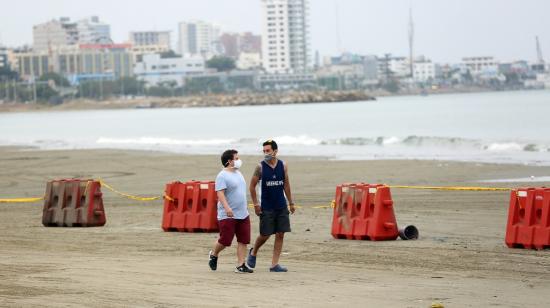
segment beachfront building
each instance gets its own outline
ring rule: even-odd
[[[201,74],[205,72],[205,61],[201,56],[185,57],[163,57],[159,54],[147,54],[149,55],[144,55],[142,61],[136,64],[134,69],[134,73],[137,78],[145,82],[149,86],[153,86],[160,85],[164,83],[174,83],[181,87],[184,84],[185,78],[191,75]]]
[[[171,44],[170,35],[170,31],[138,31],[134,32],[130,32],[129,39],[130,43],[134,46],[164,46],[169,49]]]
[[[431,61],[427,59],[423,58],[418,58],[413,64],[413,78],[415,82],[424,83],[429,82],[435,80],[436,76],[436,68],[435,64]]]
[[[123,77],[132,76],[133,72],[133,58],[130,51],[131,44],[83,44],[76,46],[69,46],[51,51],[31,51],[16,53],[19,74],[24,79],[30,79],[40,76],[49,72],[54,72],[63,75],[73,84],[77,84],[83,80],[117,79]]]
[[[63,46],[74,45],[78,43],[78,31],[77,24],[73,22],[72,23],[68,17],[63,17],[58,20],[53,20],[37,25],[33,26],[33,49],[36,51],[47,51],[52,48],[56,49]]]
[[[378,57],[378,75],[384,80],[393,77],[400,78],[404,78],[410,76],[410,67],[408,58],[404,57],[393,57],[390,56],[386,57]]]
[[[220,44],[219,40],[220,34],[220,26],[202,21],[191,21],[189,22],[183,22],[179,23],[178,44],[178,51],[183,55],[190,55],[194,56],[199,55],[207,59],[215,55],[220,54]]]
[[[0,71],[9,67],[8,62],[8,49],[0,46]]]
[[[248,70],[257,69],[261,68],[262,63],[261,60],[261,54],[259,53],[249,53],[241,52],[236,63],[236,67],[241,70]]]
[[[112,43],[110,25],[100,21],[99,16],[92,16],[92,17],[83,19],[76,22],[77,23],[78,37],[78,44],[108,44]]]
[[[133,54],[134,63],[137,63],[142,61],[144,55],[153,54],[159,54],[166,53],[171,51],[171,47],[164,45],[132,45],[131,50],[132,56]]]
[[[317,79],[315,75],[311,73],[290,73],[286,74],[282,73],[274,74],[265,73],[257,76],[257,85],[259,89],[266,90],[283,90],[294,89],[313,88],[317,88]]]
[[[81,44],[109,43],[111,39],[110,36],[110,25],[100,22],[98,16],[94,16],[88,19],[83,19],[73,23],[68,17],[62,17],[58,20],[53,20],[37,25],[33,26],[33,49],[38,52],[61,48]]]
[[[472,75],[478,75],[484,73],[494,73],[498,72],[499,63],[493,57],[485,56],[480,57],[466,57],[461,60],[465,68],[469,70]]]
[[[304,73],[308,71],[310,62],[310,47],[308,17],[309,5],[308,0],[262,0],[263,21],[262,50],[263,68],[270,73]]]
[[[151,54],[156,54],[169,52],[171,50],[170,31],[137,31],[135,32],[130,32],[129,37],[129,41],[132,46],[132,53],[134,57],[134,63],[141,62],[144,55]]]
[[[248,32],[243,33],[223,33],[220,37],[220,43],[222,50],[223,55],[234,59],[238,59],[242,53],[253,54],[261,54],[261,36]]]

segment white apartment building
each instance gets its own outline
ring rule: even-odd
[[[111,36],[110,25],[105,23],[101,22],[97,16],[93,16],[89,18],[77,21],[78,39],[79,44],[95,44],[99,43],[104,44],[108,44],[112,43]]]
[[[253,69],[260,68],[262,64],[261,58],[261,54],[257,53],[246,53],[242,52],[240,54],[236,64],[236,67],[241,70],[248,70]]]
[[[170,37],[170,31],[138,31],[134,32],[130,32],[129,39],[130,43],[135,46],[167,46],[169,50],[171,44]]]
[[[0,69],[2,69],[8,67],[8,50],[5,48],[0,46]]]
[[[383,57],[379,57],[377,63],[378,67],[378,71],[377,73],[378,77],[383,79],[391,76],[399,78],[403,78],[409,76],[410,76],[410,67],[408,58],[404,57],[391,57],[387,58]]]
[[[200,55],[207,58],[220,53],[220,44],[219,40],[220,36],[220,27],[214,24],[201,21],[192,21],[190,22],[183,22],[179,23],[178,44],[178,51],[183,55]]]
[[[47,51],[50,49],[57,49],[63,47],[80,44],[84,44],[111,43],[110,25],[100,22],[97,16],[75,22],[71,22],[70,18],[63,17],[58,20],[53,20],[33,27],[33,51]]]
[[[309,5],[308,0],[262,0],[263,18],[262,49],[262,56],[263,66],[266,71],[270,73],[301,73],[308,71],[310,60],[310,45],[309,38],[308,17]]]
[[[415,61],[413,65],[413,77],[414,81],[419,82],[426,82],[430,80],[434,80],[436,76],[436,72],[435,65],[434,63],[428,60],[424,60],[426,61]]]
[[[158,54],[168,52],[171,50],[170,46],[164,45],[134,45],[132,44],[131,50],[133,57],[135,63],[140,62],[141,62],[144,55],[151,54]]]
[[[188,75],[204,73],[205,69],[205,62],[203,58],[199,56],[189,57],[183,57],[163,58],[158,54],[152,54],[148,55],[144,55],[142,61],[136,64],[134,68],[134,75],[139,79],[145,81],[147,85],[151,86],[158,85],[164,82],[176,82],[178,86],[183,86],[185,78]]]
[[[499,63],[492,57],[466,57],[462,59],[462,61],[465,68],[469,69],[472,75],[478,75],[484,73],[494,73],[498,72],[498,67]]]
[[[52,20],[48,22],[33,26],[33,51],[45,51],[63,46],[74,45],[78,43],[78,37],[79,39],[77,24],[70,21],[70,18],[63,17],[58,20]]]

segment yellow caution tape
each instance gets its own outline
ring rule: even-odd
[[[435,190],[450,191],[510,191],[515,190],[512,188],[479,187],[468,187],[452,186],[448,187],[442,186],[417,186],[395,185],[384,185],[390,188],[403,189]],[[132,200],[141,201],[154,201],[163,198],[173,202],[175,200],[167,195],[150,197],[141,197],[121,192],[115,189],[104,181],[99,179],[100,184],[104,187],[119,195]],[[23,198],[4,199],[0,199],[0,203],[34,203],[45,199],[44,195],[43,197]],[[335,200],[332,201],[330,205],[313,206],[314,209],[333,208],[335,207]],[[252,204],[249,204],[250,209],[254,207]],[[302,206],[295,206],[297,209],[302,208]],[[86,191],[88,188],[89,181],[86,186]]]
[[[385,185],[390,188],[405,189],[410,189],[429,190],[433,190],[456,191],[509,191],[514,190],[511,188],[504,188],[482,187],[459,187],[461,186],[455,187],[433,186],[414,186],[394,185]]]
[[[99,179],[98,181],[100,182],[101,186],[105,187],[115,193],[119,195],[127,198],[132,200],[141,201],[153,201],[162,198],[162,196],[147,197],[143,197],[132,195],[118,191],[103,181],[104,180]]]
[[[43,198],[45,197],[36,197],[32,198],[22,198],[4,199],[0,199],[0,203],[30,203],[37,202],[45,199]]]

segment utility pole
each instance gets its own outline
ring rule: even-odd
[[[5,96],[6,101],[9,101],[10,99],[9,82],[10,81],[6,78],[4,82]]]
[[[14,103],[17,103],[17,83],[15,79],[13,80],[14,94]]]
[[[412,11],[412,5],[409,10],[409,23],[408,32],[409,48],[410,68],[410,77],[414,79],[414,29],[414,25]]]
[[[100,82],[99,84],[100,90],[100,101],[104,100],[103,99],[103,77],[101,74],[100,78]]]
[[[33,85],[33,99],[35,105],[37,101],[37,97],[36,80],[34,74],[32,77],[33,82],[32,87]]]

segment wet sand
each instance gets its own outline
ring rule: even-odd
[[[421,238],[416,241],[377,242],[337,240],[330,236],[332,210],[311,208],[331,203],[337,183],[360,181],[407,185],[479,186],[478,180],[550,175],[550,167],[426,161],[332,161],[320,158],[288,157],[295,201],[301,206],[292,218],[293,233],[287,235],[281,263],[290,269],[286,274],[269,273],[272,239],[260,252],[255,274],[245,275],[234,274],[235,247],[222,252],[217,272],[211,272],[207,264],[207,253],[218,235],[213,234],[165,233],[161,231],[162,201],[138,202],[122,198],[103,188],[107,225],[99,228],[46,228],[41,225],[42,204],[0,204],[0,306],[5,307],[277,307],[428,307],[435,301],[449,307],[480,307],[489,306],[512,307],[547,307],[550,302],[550,251],[533,251],[507,248],[504,243],[509,194],[505,192],[449,192],[393,189],[392,193],[399,225],[414,224],[419,228]],[[66,177],[101,178],[121,191],[147,196],[161,195],[165,183],[175,180],[212,180],[219,170],[219,158],[215,156],[189,156],[152,152],[103,150],[85,151],[39,151],[0,147],[0,198],[43,196],[46,180]],[[243,173],[248,182],[257,157],[244,157]],[[497,183],[498,187],[515,187],[534,183]],[[257,218],[252,214],[253,238],[258,234]]]

